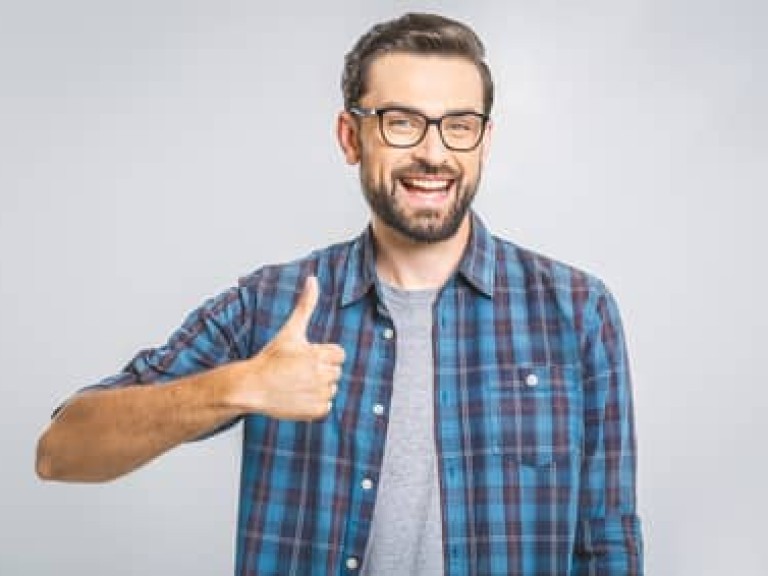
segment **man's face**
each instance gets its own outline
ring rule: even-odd
[[[349,163],[360,162],[360,175],[362,187],[376,224],[386,226],[415,242],[437,242],[452,237],[467,220],[467,212],[479,185],[482,163],[487,153],[487,133],[478,147],[470,151],[453,151],[446,148],[435,125],[430,126],[422,141],[411,148],[390,147],[381,136],[377,117],[352,118],[347,115],[347,128],[359,127],[346,146],[341,142]],[[377,58],[369,68],[368,89],[358,105],[363,108],[403,107],[418,111],[435,119],[449,112],[483,112],[483,89],[479,71],[469,60],[453,57],[390,54]]]

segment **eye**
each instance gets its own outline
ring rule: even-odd
[[[477,118],[473,117],[447,117],[444,121],[444,130],[448,131],[457,135],[473,133],[477,130],[478,126]]]
[[[454,121],[449,123],[447,128],[452,131],[459,132],[472,130],[469,124],[465,122],[458,121]]]
[[[411,119],[406,117],[396,117],[392,118],[387,118],[387,126],[394,128],[404,128],[413,126],[413,123]]]
[[[411,132],[420,130],[423,124],[423,120],[417,115],[408,113],[408,112],[396,110],[388,111],[383,117],[385,128],[390,131],[402,133],[405,132]]]

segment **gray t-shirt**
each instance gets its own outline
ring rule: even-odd
[[[407,291],[383,285],[385,303],[394,323],[396,335],[396,362],[386,442],[370,537],[362,569],[364,576],[435,576],[443,574],[442,530],[439,486],[434,432],[433,387],[432,306],[437,290]]]

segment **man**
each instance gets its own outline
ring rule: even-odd
[[[642,574],[641,533],[635,507],[635,450],[630,383],[619,315],[613,299],[598,279],[492,236],[470,208],[490,144],[493,85],[480,41],[467,26],[438,16],[413,14],[373,27],[347,55],[343,76],[344,109],[338,117],[338,139],[347,163],[360,166],[361,186],[371,210],[371,224],[358,239],[335,245],[288,264],[263,267],[192,313],[164,347],[139,353],[122,372],[74,396],[57,414],[39,442],[37,467],[40,477],[73,481],[103,481],[125,474],[173,447],[244,420],[243,462],[236,569],[238,574],[584,574]]]

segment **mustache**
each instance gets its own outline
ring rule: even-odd
[[[448,166],[442,165],[435,165],[424,162],[416,162],[411,165],[394,170],[392,174],[394,178],[410,177],[422,175],[429,176],[444,176],[454,179],[460,177],[460,172]]]

